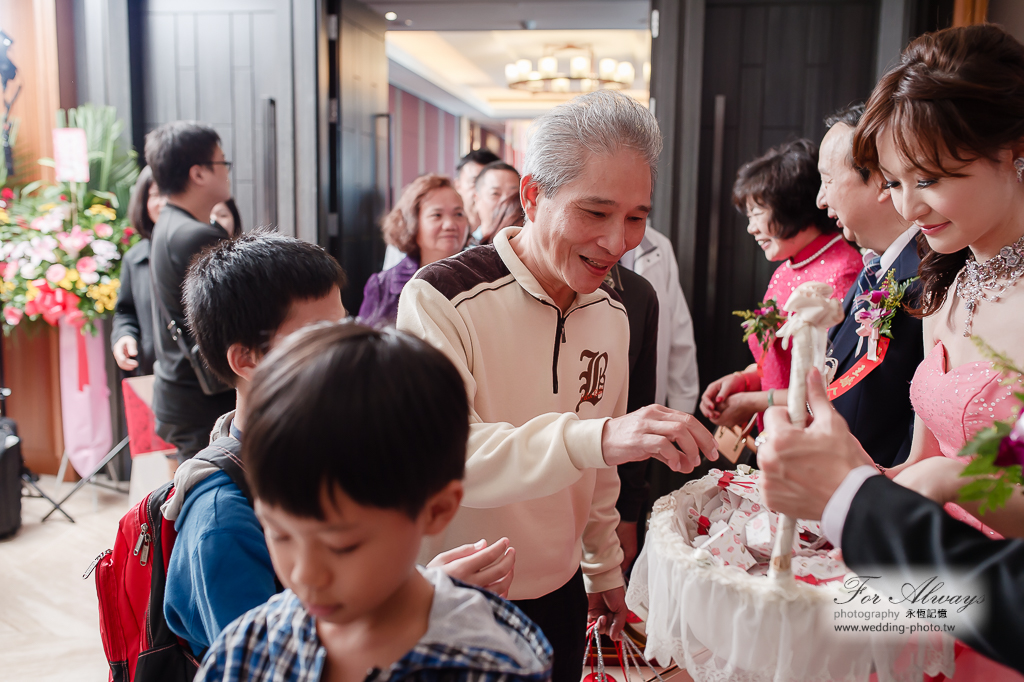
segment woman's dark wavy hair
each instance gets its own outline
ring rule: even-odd
[[[999,152],[1024,139],[1024,46],[997,25],[978,25],[947,29],[918,37],[904,51],[899,65],[887,73],[877,85],[867,103],[866,110],[854,133],[853,152],[856,163],[873,171],[879,171],[877,143],[880,135],[892,134],[897,152],[911,166],[932,177],[962,177],[962,167],[980,158],[995,160]],[[912,311],[919,316],[930,316],[941,308],[970,252],[968,248],[949,254],[937,253],[920,240],[922,257],[919,272],[922,285],[921,307]]]
[[[788,239],[808,228],[812,227],[825,234],[839,231],[836,222],[828,218],[827,211],[817,208],[816,199],[822,181],[817,170],[818,153],[817,146],[809,140],[799,139],[771,148],[762,156],[743,165],[738,172],[733,189],[732,200],[734,205],[741,213],[745,213],[748,198],[770,210],[773,236],[782,239]]]
[[[131,226],[143,239],[151,239],[154,224],[149,215],[147,207],[150,189],[154,182],[151,166],[146,166],[140,171],[130,197],[128,211],[128,215]]]

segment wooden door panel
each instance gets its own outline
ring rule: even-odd
[[[760,300],[777,263],[768,263],[746,231],[746,219],[731,205],[731,188],[739,167],[775,145],[802,136],[818,142],[824,132],[823,118],[844,105],[865,98],[873,87],[877,0],[806,0],[802,2],[759,0],[706,0],[701,131],[695,248],[696,252],[692,309],[695,317],[701,376],[707,382],[752,362],[733,310],[750,308]],[[713,288],[707,280],[715,95],[726,95],[717,275]]]
[[[284,233],[294,233],[294,145],[291,85],[291,4],[285,0],[153,0],[148,3],[143,23],[146,31],[145,82],[146,130],[174,120],[200,120],[219,132],[225,156],[233,162],[232,190],[244,226],[248,229],[262,221],[265,144],[263,125],[264,97],[273,97],[277,105],[277,179],[278,225]]]

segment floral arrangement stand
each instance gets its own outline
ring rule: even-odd
[[[774,514],[761,501],[757,471],[741,466],[734,472],[714,471],[655,502],[646,543],[634,567],[627,595],[627,606],[646,621],[646,656],[664,665],[670,658],[699,682],[822,682],[831,680],[866,682],[874,671],[879,682],[919,682],[924,674],[953,674],[953,639],[940,633],[837,635],[833,625],[835,605],[848,601],[859,582],[831,553],[818,524]],[[843,317],[837,301],[831,300],[831,286],[813,282],[798,286],[784,308],[790,314],[777,336],[794,344],[789,406],[790,418],[798,424],[806,421],[805,380],[808,369],[824,365],[825,329]]]
[[[88,476],[109,453],[113,440],[106,375],[102,320],[112,314],[117,300],[121,257],[139,238],[128,224],[127,209],[128,194],[138,174],[134,151],[125,149],[118,139],[122,127],[113,108],[84,106],[58,114],[58,123],[85,130],[90,170],[88,182],[31,183],[19,189],[7,187],[0,190],[0,303],[3,331],[8,334],[14,327],[44,324],[58,327],[60,336],[60,380],[65,452],[76,472]],[[41,159],[41,165],[54,165],[51,159]]]

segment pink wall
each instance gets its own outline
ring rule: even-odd
[[[432,105],[423,100],[392,85],[389,89],[389,102],[394,136],[393,159],[394,196],[397,201],[402,189],[418,176],[427,173],[437,173],[453,177],[458,158],[459,140],[459,118]]]

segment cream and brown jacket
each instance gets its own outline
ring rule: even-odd
[[[521,228],[511,227],[498,232],[492,245],[478,247],[422,268],[401,293],[397,327],[423,339],[449,356],[462,375],[468,391],[471,413],[463,506],[443,536],[428,539],[420,556],[428,560],[438,552],[485,538],[491,543],[507,535],[517,552],[511,600],[542,597],[565,584],[582,565],[587,592],[599,592],[622,585],[621,550],[615,531],[619,517],[614,507],[620,486],[615,468],[605,465],[600,441],[605,420],[625,414],[627,404],[629,331],[625,309],[613,290],[604,286],[590,294],[579,294],[564,315],[519,259],[508,242]]]

